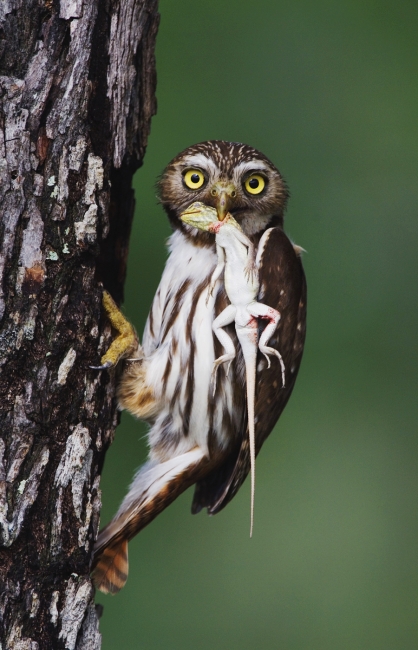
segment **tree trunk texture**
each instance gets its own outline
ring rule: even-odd
[[[0,0],[0,471],[0,647],[4,650],[100,649],[101,641],[89,572],[101,505],[99,483],[106,450],[112,440],[117,422],[114,373],[89,370],[89,364],[97,364],[110,339],[111,331],[100,309],[103,285],[118,302],[122,299],[129,237],[134,204],[131,182],[134,171],[141,165],[155,105],[155,73],[154,46],[158,25],[157,0]]]

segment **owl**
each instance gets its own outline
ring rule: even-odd
[[[212,515],[222,510],[236,494],[250,470],[244,363],[233,325],[226,328],[236,347],[237,355],[228,373],[220,367],[215,392],[211,380],[214,360],[221,356],[222,349],[212,330],[213,321],[228,305],[222,276],[210,287],[217,260],[214,236],[183,222],[179,217],[195,200],[215,208],[221,221],[230,213],[257,248],[264,231],[269,230],[269,235],[263,238],[259,269],[260,291],[257,299],[281,313],[279,326],[268,344],[280,351],[286,369],[283,383],[279,361],[272,361],[270,369],[260,352],[257,361],[255,408],[255,450],[257,454],[276,423],[292,392],[303,353],[306,317],[306,284],[300,256],[302,250],[291,243],[283,230],[283,217],[288,197],[287,187],[277,168],[260,152],[245,144],[222,141],[207,141],[187,148],[169,163],[158,182],[159,196],[173,230],[169,243],[169,256],[146,323],[142,344],[130,342],[130,350],[118,389],[119,406],[149,423],[149,459],[138,471],[115,517],[99,534],[95,547],[93,578],[97,587],[105,593],[116,593],[125,584],[128,573],[128,541],[189,487],[195,485],[191,513],[199,513],[204,507]],[[107,309],[112,322],[120,332],[133,332],[129,325],[117,326],[124,319],[110,299]],[[264,324],[259,321],[260,334]]]

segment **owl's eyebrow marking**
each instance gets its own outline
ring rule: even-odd
[[[237,165],[234,170],[234,175],[239,176],[243,175],[246,171],[257,172],[262,172],[267,173],[271,169],[262,161],[246,161],[248,162],[243,162]]]
[[[219,170],[215,163],[207,156],[202,154],[196,154],[194,155],[186,156],[184,160],[185,166],[197,166],[203,170],[209,171],[213,173],[219,172]]]

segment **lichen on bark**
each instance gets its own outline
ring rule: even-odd
[[[100,508],[100,471],[117,422],[114,374],[93,372],[88,365],[95,364],[109,341],[111,331],[101,313],[101,294],[104,285],[118,302],[122,299],[133,206],[132,175],[142,162],[155,104],[155,75],[154,46],[158,23],[157,0],[4,0],[0,5],[0,640],[2,649],[29,650],[59,648],[97,650],[101,642],[89,573],[93,541],[98,528]]]

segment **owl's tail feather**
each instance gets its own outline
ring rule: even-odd
[[[106,594],[115,594],[125,585],[128,575],[128,539],[123,539],[114,545],[110,545],[104,548],[92,573],[92,577],[95,585],[100,591]]]
[[[95,586],[104,593],[117,593],[125,584],[128,574],[128,558],[127,543],[185,490],[197,481],[211,466],[204,451],[197,447],[189,451],[164,462],[149,461],[141,468],[135,477],[129,491],[112,521],[100,531],[95,545],[92,576]]]

